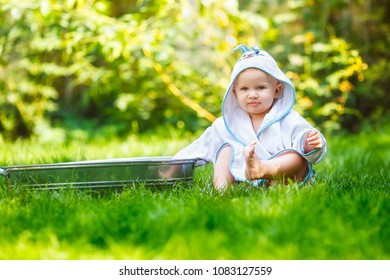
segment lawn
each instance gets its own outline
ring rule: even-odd
[[[180,183],[173,187],[156,190],[143,186],[129,186],[119,193],[110,191],[98,193],[73,190],[47,191],[33,191],[21,186],[8,190],[3,182],[0,186],[0,259],[390,259],[390,174],[390,128],[383,128],[354,135],[328,137],[329,150],[325,159],[316,167],[317,175],[316,182],[301,187],[295,184],[255,189],[242,183],[224,193],[214,192],[211,182],[212,166],[208,165],[196,168],[194,183]],[[71,141],[66,143],[23,141],[12,143],[2,143],[0,166],[33,163],[44,163],[104,158],[170,155],[190,141],[191,137],[171,137],[131,137],[126,140],[115,140]]]

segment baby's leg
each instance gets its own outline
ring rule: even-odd
[[[296,181],[300,181],[304,179],[307,173],[307,163],[305,159],[300,155],[297,152],[291,151],[286,152],[274,158],[267,160],[261,160],[256,156],[254,143],[252,143],[244,149],[244,155],[246,162],[246,166],[247,178],[251,180],[260,179],[264,179],[275,180],[282,179],[283,181],[289,178]]]
[[[225,189],[234,182],[234,178],[231,173],[230,170],[230,163],[232,154],[232,150],[230,146],[226,145],[228,146],[223,147],[221,151],[219,152],[218,157],[214,166],[214,177],[213,181],[214,183],[214,187],[218,190],[223,190]]]

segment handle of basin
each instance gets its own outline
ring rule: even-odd
[[[0,175],[2,175],[8,178],[10,178],[10,174],[6,169],[2,168],[0,168]]]
[[[202,166],[203,165],[207,164],[207,162],[206,161],[201,159],[197,159],[195,162],[194,167]]]

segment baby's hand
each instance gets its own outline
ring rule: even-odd
[[[306,135],[306,139],[304,145],[304,152],[307,153],[308,153],[316,149],[318,149],[322,148],[323,145],[322,138],[319,132],[314,130],[309,132]]]

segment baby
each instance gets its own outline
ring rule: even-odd
[[[235,182],[240,181],[250,181],[255,184],[266,183],[278,180],[284,182],[287,178],[296,181],[305,182],[313,176],[312,164],[318,163],[326,153],[326,141],[322,134],[312,126],[292,108],[295,101],[295,92],[291,82],[279,68],[274,59],[266,52],[255,47],[251,50],[242,44],[235,49],[243,50],[243,55],[237,62],[233,69],[231,79],[222,104],[222,117],[218,118],[199,138],[176,154],[174,158],[199,158],[209,162],[214,162],[214,187],[222,191]]]

